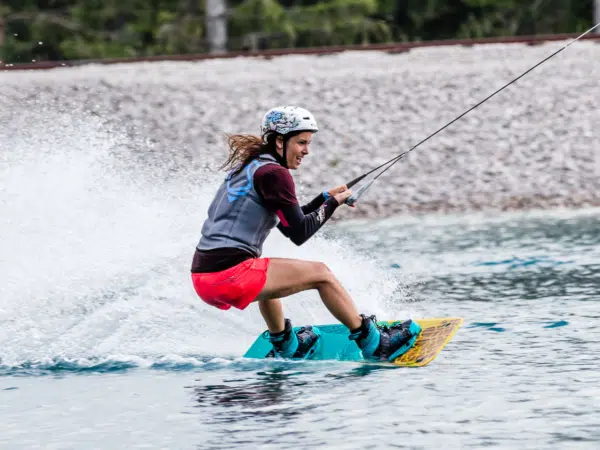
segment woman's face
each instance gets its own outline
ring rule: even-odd
[[[286,148],[287,152],[287,165],[289,169],[294,170],[300,166],[304,157],[309,154],[309,147],[313,133],[314,132],[306,131],[290,138],[287,142]],[[279,137],[277,140],[277,149],[279,154],[283,156],[283,140]]]

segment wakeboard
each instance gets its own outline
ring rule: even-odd
[[[439,318],[412,319],[420,325],[421,330],[414,344],[408,351],[391,362],[381,361],[374,362],[364,359],[361,352],[355,342],[348,339],[349,331],[343,324],[316,325],[320,331],[321,335],[319,344],[314,353],[310,356],[310,360],[330,360],[363,362],[371,364],[382,364],[409,367],[418,367],[427,365],[438,355],[462,325],[464,319],[455,317]],[[268,332],[263,332],[254,342],[244,355],[245,358],[253,358],[262,359],[270,357],[272,346],[269,341]],[[386,324],[391,325],[400,321],[379,321],[378,324],[382,325]],[[295,332],[301,327],[294,327]]]

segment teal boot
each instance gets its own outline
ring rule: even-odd
[[[307,326],[301,328],[294,333],[290,319],[285,319],[285,327],[283,332],[275,334],[269,333],[269,339],[273,347],[273,351],[266,356],[285,358],[305,359],[310,358],[318,348],[320,341],[320,332],[317,327]]]
[[[367,317],[361,314],[362,320],[361,328],[353,330],[349,337],[350,340],[355,340],[358,346],[361,350],[364,358],[368,360],[386,360],[391,361],[405,353],[412,347],[422,328],[416,322],[409,320],[402,323],[396,323],[391,326],[385,325],[378,327],[375,316]]]

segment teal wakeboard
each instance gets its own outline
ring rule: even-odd
[[[464,322],[462,318],[433,318],[431,319],[413,319],[421,328],[420,333],[416,336],[411,348],[392,362],[379,361],[375,363],[392,364],[398,366],[424,366],[433,360],[441,351]],[[321,334],[318,344],[309,359],[314,360],[330,360],[363,362],[374,363],[364,359],[360,350],[354,341],[349,340],[349,331],[343,324],[330,324],[328,325],[316,325]],[[262,359],[270,357],[272,346],[269,341],[269,333],[264,331],[254,342],[244,355],[244,357]],[[378,321],[380,325],[391,325],[402,321]],[[301,327],[294,327],[295,332]]]

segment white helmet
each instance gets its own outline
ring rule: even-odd
[[[317,132],[318,128],[316,120],[310,112],[304,108],[293,106],[281,106],[270,109],[264,116],[261,126],[261,135],[269,131],[273,131],[279,134],[284,135],[292,132],[301,131],[308,131]]]

